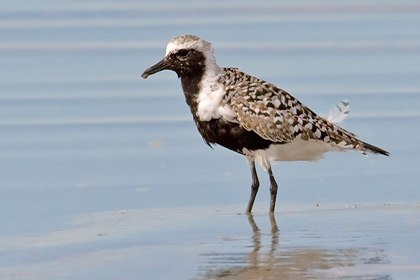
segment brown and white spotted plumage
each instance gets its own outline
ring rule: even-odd
[[[285,91],[267,82],[239,71],[237,68],[222,68],[217,65],[211,44],[195,36],[189,35],[181,35],[171,40],[168,44],[164,59],[144,72],[142,77],[146,78],[150,75],[166,69],[175,71],[180,78],[186,99],[198,129],[208,144],[219,144],[229,149],[245,155],[250,165],[253,182],[250,200],[248,204],[247,212],[251,212],[259,184],[255,166],[255,159],[269,173],[271,186],[271,195],[270,212],[274,211],[277,192],[277,185],[271,169],[271,161],[297,161],[301,160],[314,161],[322,158],[323,154],[330,151],[340,151],[354,150],[364,153],[368,152],[376,154],[390,155],[387,151],[361,141],[356,135],[340,127],[332,121],[322,118]]]
[[[225,75],[218,81],[224,85],[226,93],[222,101],[222,106],[232,109],[230,120],[240,123],[245,129],[255,131],[260,137],[280,144],[285,144],[299,140],[307,141],[313,148],[314,153],[308,153],[307,149],[300,155],[295,154],[291,157],[286,157],[285,153],[276,155],[269,161],[302,160],[318,160],[325,151],[338,151],[355,150],[360,152],[387,153],[358,139],[356,135],[319,116],[285,91],[267,82],[241,72],[235,68],[224,68]],[[267,169],[267,164],[261,164]],[[284,149],[289,146],[284,145]]]

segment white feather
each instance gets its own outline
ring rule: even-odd
[[[200,89],[197,100],[198,101],[197,110],[197,115],[201,121],[209,121],[212,119],[219,119],[222,115],[219,110],[221,101],[225,93],[223,86],[218,83],[218,79],[222,73],[216,74],[212,71],[218,71],[207,67],[206,71],[202,80],[200,83]]]
[[[226,105],[219,107],[219,112],[222,116],[224,118],[230,122],[238,123],[237,119],[237,115],[235,111],[227,104]]]
[[[349,112],[349,103],[347,100],[343,100],[332,109],[330,111],[327,120],[335,124],[337,124],[341,122],[348,116]]]

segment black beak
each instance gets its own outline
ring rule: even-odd
[[[150,75],[151,75],[163,70],[169,69],[167,64],[165,58],[161,60],[161,61],[145,70],[143,74],[140,76],[143,77],[145,79]]]

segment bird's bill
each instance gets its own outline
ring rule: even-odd
[[[165,59],[162,59],[161,61],[145,70],[141,76],[142,77],[145,79],[150,75],[154,74],[160,71],[168,69],[168,66]]]

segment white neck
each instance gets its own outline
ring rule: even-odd
[[[209,121],[212,119],[217,119],[221,117],[220,108],[220,104],[225,92],[223,85],[218,82],[220,76],[224,74],[223,69],[217,65],[214,55],[212,53],[206,55],[206,69],[199,86],[200,89],[198,95],[197,100],[198,104],[197,113],[198,118],[202,121]]]

